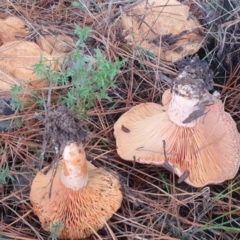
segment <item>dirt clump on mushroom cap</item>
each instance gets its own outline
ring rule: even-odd
[[[64,148],[67,143],[67,142],[72,141],[79,143],[84,143],[91,139],[91,134],[84,129],[83,124],[80,118],[73,113],[72,111],[67,108],[63,106],[61,106],[56,109],[48,113],[45,128],[46,126],[46,132],[49,136],[54,144]]]

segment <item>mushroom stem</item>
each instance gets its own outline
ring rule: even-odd
[[[62,182],[66,187],[76,191],[86,186],[88,179],[88,175],[87,162],[86,158],[85,151],[82,144],[79,145],[75,143],[71,143],[66,146],[63,152],[63,157],[64,163],[61,174],[61,180]]]
[[[172,99],[169,106],[168,113],[170,120],[176,124],[180,126],[183,126],[191,128],[197,125],[199,118],[187,123],[183,123],[192,113],[198,110],[198,106],[197,105],[199,101],[199,99],[189,99],[181,96],[175,93],[172,95]]]
[[[203,115],[205,115],[206,106],[213,103],[218,99],[218,95],[214,95],[210,94],[208,90],[206,85],[202,79],[194,79],[188,78],[187,73],[185,76],[183,72],[175,82],[173,89],[172,98],[168,110],[168,115],[171,121],[180,126],[192,128],[198,124]]]

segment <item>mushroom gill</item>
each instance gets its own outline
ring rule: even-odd
[[[185,171],[189,171],[189,175],[185,181],[189,184],[196,187],[200,187],[210,183],[219,183],[227,179],[233,178],[238,171],[240,155],[240,141],[239,134],[236,128],[236,124],[228,113],[224,112],[224,107],[221,100],[217,100],[212,104],[206,107],[206,113],[198,118],[197,124],[191,127],[180,126],[170,120],[168,113],[161,105],[154,103],[145,103],[134,107],[120,117],[114,126],[114,134],[116,139],[117,151],[122,159],[148,164],[161,165],[167,160],[173,171],[180,177]],[[166,144],[166,156],[164,156],[163,140]],[[128,132],[123,131],[123,127],[128,129]],[[166,99],[169,99],[169,93]]]

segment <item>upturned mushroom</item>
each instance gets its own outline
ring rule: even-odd
[[[218,93],[210,94],[208,84],[201,79],[193,79],[192,75],[183,70],[178,76],[175,81],[172,91],[168,90],[163,94],[162,101],[162,105],[154,103],[143,103],[132,108],[127,112],[122,115],[114,125],[114,134],[116,139],[117,151],[120,157],[126,160],[147,164],[162,165],[179,176],[181,180],[195,187],[201,187],[208,184],[217,184],[234,177],[238,171],[240,160],[240,137],[235,123],[230,114],[224,111],[224,105],[220,99]]]
[[[122,201],[122,194],[120,190],[120,184],[117,178],[112,175],[108,172],[101,168],[97,168],[90,163],[86,159],[85,151],[82,144],[72,143],[68,143],[65,148],[62,155],[63,159],[57,165],[55,177],[53,173],[54,169],[50,170],[45,176],[44,169],[38,173],[32,183],[30,195],[30,200],[33,206],[33,210],[39,218],[43,228],[47,231],[51,231],[51,228],[56,224],[62,223],[57,235],[59,239],[78,239],[87,237],[103,227],[106,222],[120,206]]]

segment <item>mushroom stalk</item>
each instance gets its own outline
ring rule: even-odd
[[[213,94],[214,95],[210,94],[208,89],[206,85],[202,79],[194,79],[188,78],[187,73],[183,71],[183,73],[179,75],[178,79],[175,82],[173,89],[172,98],[168,110],[168,115],[171,121],[180,126],[191,128],[195,127],[199,122],[205,113],[206,106],[211,104],[215,102],[215,101],[219,99],[217,93]]]
[[[85,187],[88,181],[88,173],[87,162],[85,152],[83,147],[82,144],[79,146],[73,145],[69,145],[65,147],[63,154],[64,165],[63,166],[61,174],[61,180],[64,185],[68,188],[73,189],[71,190],[77,191],[82,188]]]
[[[195,119],[195,121],[190,121],[192,122],[185,123],[185,121],[193,112],[197,112],[198,111],[198,107],[197,105],[199,101],[199,99],[190,99],[179,95],[173,92],[172,99],[169,106],[168,113],[170,120],[179,126],[189,127],[190,128],[195,126],[196,125],[197,125],[199,118]]]

